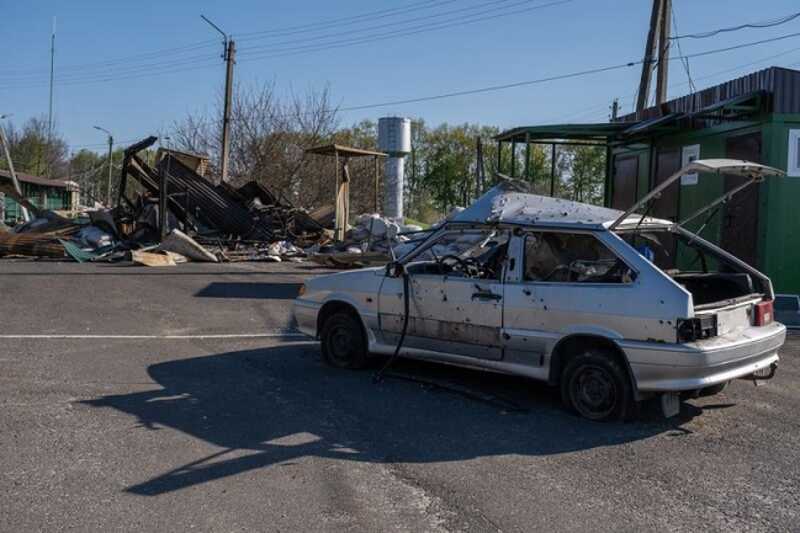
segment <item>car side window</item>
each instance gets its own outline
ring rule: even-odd
[[[603,243],[591,234],[559,232],[539,232],[528,234],[525,239],[525,253],[524,280],[535,282],[589,283],[628,283],[634,280],[635,273]]]

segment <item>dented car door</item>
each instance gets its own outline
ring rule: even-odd
[[[548,357],[555,343],[565,334],[585,332],[600,333],[613,339],[619,332],[634,333],[627,330],[626,322],[637,329],[644,327],[633,320],[620,320],[613,309],[624,307],[625,300],[630,300],[636,273],[591,232],[555,231],[528,231],[513,239],[511,253],[522,264],[507,277],[504,296],[504,328],[505,360],[527,365],[540,370],[544,379],[549,364]]]
[[[476,247],[465,250],[456,247],[456,243],[447,242],[447,248],[439,244],[439,253],[432,253],[429,259],[409,265],[409,322],[404,346],[411,349],[493,360],[502,359],[501,327],[502,323],[502,272],[500,254],[506,254],[507,234],[504,243],[498,244],[496,232],[484,231],[473,240]],[[385,342],[396,343],[402,331],[404,314],[403,281],[401,277],[387,277],[382,286],[379,302],[379,318],[381,333]],[[458,258],[476,267],[468,272],[456,270],[442,274],[436,272],[436,262],[449,257]],[[494,268],[481,267],[484,257],[493,253]],[[462,237],[468,238],[471,234],[461,232]]]

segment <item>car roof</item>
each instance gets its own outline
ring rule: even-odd
[[[517,225],[571,227],[586,229],[603,230],[624,213],[618,210],[564,199],[538,195],[529,193],[529,184],[516,180],[503,180],[479,198],[469,207],[454,216],[449,222],[454,223],[485,224],[512,224]],[[647,217],[642,224],[648,226],[668,226],[673,222]],[[642,215],[631,215],[625,225],[638,223]]]

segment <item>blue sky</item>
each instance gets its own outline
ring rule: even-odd
[[[202,12],[234,36],[240,49],[236,80],[245,85],[274,81],[280,94],[330,86],[335,104],[356,106],[541,78],[641,59],[651,0],[480,0],[353,0],[321,1],[260,0],[127,2],[73,1],[5,2],[0,27],[5,46],[0,58],[0,114],[13,112],[15,124],[47,112],[51,18],[57,17],[57,48],[55,110],[58,127],[74,150],[84,146],[102,151],[103,134],[91,128],[95,123],[112,131],[119,142],[169,130],[172,123],[189,113],[210,110],[225,78],[218,35],[198,17]],[[638,66],[579,78],[450,99],[341,113],[342,125],[393,113],[424,118],[429,124],[475,122],[511,127],[525,124],[606,120],[611,99],[621,97],[623,110],[629,110],[639,78]],[[798,10],[797,0],[672,0],[680,34],[784,16]],[[691,60],[690,68],[700,88],[771,65],[800,67],[800,36],[785,40]],[[499,15],[510,11],[516,14],[352,46],[287,54],[274,51],[312,45],[321,35],[335,42],[438,23],[458,23],[458,17]],[[800,31],[799,19],[777,27],[738,31],[707,39],[681,41],[684,54],[690,54]],[[687,93],[686,75],[679,62],[671,63],[670,96]],[[330,20],[404,7],[408,9],[345,24]],[[295,27],[317,23],[337,25],[312,29]],[[138,55],[128,66],[117,60]],[[536,5],[555,4],[532,10]]]

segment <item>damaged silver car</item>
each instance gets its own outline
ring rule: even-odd
[[[370,354],[397,355],[529,377],[558,386],[566,406],[591,420],[620,419],[635,413],[637,402],[659,395],[665,415],[677,414],[680,397],[716,394],[735,378],[768,379],[774,375],[787,330],[773,319],[773,287],[765,275],[698,235],[736,189],[678,223],[646,216],[654,199],[683,175],[698,172],[747,176],[745,186],[783,172],[750,162],[718,159],[691,162],[625,212],[525,193],[516,182],[502,182],[461,213],[437,229],[422,244],[386,266],[318,277],[307,282],[293,308],[300,331],[320,339],[324,360],[335,367],[356,368],[366,365]],[[691,219],[703,222],[696,234],[684,228]]]

